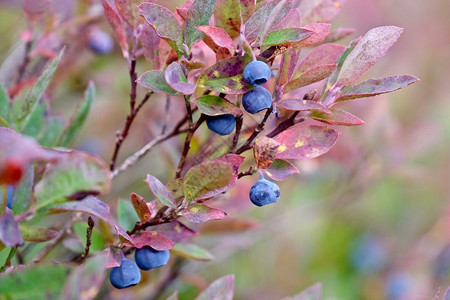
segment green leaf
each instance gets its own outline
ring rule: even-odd
[[[213,13],[215,5],[216,0],[195,0],[189,8],[187,12],[187,18],[185,22],[185,40],[188,47],[190,47],[194,44],[202,40],[204,36],[204,34],[195,28],[198,26],[209,25],[209,20]]]
[[[149,186],[149,187],[161,205],[164,205],[172,208],[176,208],[175,201],[174,197],[172,195],[168,189],[155,177],[147,173],[147,177],[145,181]]]
[[[203,291],[198,296],[195,300],[232,300],[234,292],[234,275],[227,275],[216,280],[212,283]]]
[[[154,28],[157,34],[162,38],[167,41],[170,46],[177,52],[180,57],[183,53],[182,48],[183,42],[184,44],[183,30],[181,26],[173,14],[170,10],[160,5],[148,2],[144,2],[138,6],[139,14],[144,17],[145,21]]]
[[[81,152],[75,151],[64,155],[59,162],[48,166],[41,180],[36,184],[35,189],[36,203],[39,209],[51,204],[63,202],[72,199],[81,199],[88,195],[92,195],[105,194],[110,190],[111,184],[110,172],[108,167],[105,162],[94,156]]]
[[[15,270],[7,274],[3,274],[0,278],[0,287],[1,295],[7,299],[25,300],[28,299],[38,300],[57,299],[64,285],[68,272],[72,269],[67,265],[60,264],[58,265],[36,265],[26,268]]]
[[[187,202],[189,202],[196,199],[209,192],[228,186],[233,181],[234,177],[233,170],[229,163],[221,161],[213,161],[200,164],[193,167],[187,172],[184,178],[184,190]]]
[[[53,147],[57,146],[61,135],[62,134],[65,127],[65,125],[61,118],[57,116],[51,116],[46,119],[46,124],[39,139],[39,144],[40,144],[45,147]]]
[[[131,230],[139,219],[138,216],[135,211],[132,204],[128,201],[121,199],[119,199],[117,209],[117,216],[119,225],[123,228],[127,230]]]
[[[92,232],[91,239],[91,244],[90,249],[93,251],[102,251],[105,247],[105,240],[101,233],[96,229],[94,228]],[[87,230],[88,226],[86,222],[76,222],[73,227],[73,229],[78,238],[84,247],[85,244],[86,246],[87,236],[86,238]]]
[[[176,95],[177,93],[176,91],[171,88],[168,84],[165,79],[165,75],[164,71],[156,70],[152,70],[144,73],[137,79],[137,83],[144,87],[145,88],[149,89],[157,93],[166,93],[172,95]]]
[[[29,120],[26,126],[22,130],[23,134],[33,137],[36,139],[39,138],[39,137],[41,133],[44,128],[46,121],[46,115],[48,114],[47,107],[44,101],[40,100],[31,114],[29,118]]]
[[[0,85],[0,126],[9,127],[9,123],[11,111],[11,105],[9,97],[5,89]]]
[[[59,145],[63,147],[67,147],[71,145],[76,136],[80,130],[86,119],[90,109],[95,93],[95,87],[93,83],[94,82],[90,82],[82,100],[78,103],[77,107],[73,113],[71,118],[63,132],[60,138]]]
[[[241,27],[241,16],[242,18],[242,25],[250,18],[254,11],[255,7],[255,1],[249,0],[216,0],[216,7],[214,12],[215,24],[218,28],[223,28],[229,35],[233,39],[239,36]]]
[[[300,28],[288,28],[284,29],[278,30],[268,33],[266,37],[262,44],[264,46],[284,45],[288,45],[295,42],[298,42],[310,36],[312,32],[308,30]]]
[[[13,200],[13,204],[12,208],[15,215],[18,215],[24,212],[29,208],[32,195],[32,191],[34,180],[34,168],[33,164],[29,164],[26,169],[21,180],[14,190]]]
[[[23,224],[19,224],[19,229],[22,235],[23,240],[29,242],[42,242],[50,240],[54,238],[58,235],[57,231],[45,228],[36,227]]]
[[[177,243],[171,250],[172,253],[178,256],[200,261],[210,261],[214,259],[214,256],[208,251],[194,244],[187,244]]]
[[[212,95],[206,95],[208,96],[203,96],[195,100],[195,102],[200,112],[206,115],[213,116],[221,115],[225,114],[229,114],[238,115],[243,113],[237,106],[223,98],[218,96]]]
[[[33,112],[37,107],[38,102],[44,93],[51,80],[61,58],[64,53],[65,47],[59,53],[57,57],[52,60],[47,66],[30,91],[26,97],[21,109],[21,113],[18,118],[19,126],[21,128],[25,128]]]

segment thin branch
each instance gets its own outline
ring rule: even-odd
[[[86,259],[89,253],[91,244],[91,238],[93,230],[95,223],[93,219],[89,216],[87,221],[88,227],[86,233],[86,242],[85,251],[83,255],[81,256],[80,260],[80,264],[84,262]]]
[[[256,127],[251,135],[243,145],[233,153],[240,154],[250,149],[251,147],[250,145],[252,144],[253,140],[257,137],[259,133],[263,131],[265,124],[270,115],[272,111],[272,107],[270,107],[266,112],[263,119],[260,124]]]
[[[243,118],[242,114],[235,117],[236,126],[235,133],[233,140],[232,146],[230,152],[233,153],[237,150],[236,149],[240,134],[242,127],[243,122]]]
[[[238,179],[239,179],[245,176],[250,176],[254,174],[257,170],[252,167],[251,167],[246,171],[240,172],[238,175]]]

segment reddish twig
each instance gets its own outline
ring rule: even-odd
[[[89,216],[87,221],[88,227],[86,233],[86,242],[85,251],[82,255],[80,259],[80,264],[84,262],[86,259],[89,253],[91,244],[91,238],[93,230],[95,223],[93,219]]]
[[[241,147],[237,149],[234,153],[239,154],[240,154],[250,149],[253,141],[258,135],[258,134],[264,130],[264,126],[272,111],[272,107],[269,107],[271,108],[267,109],[266,113],[263,118],[263,119],[254,130],[250,137],[247,140]]]

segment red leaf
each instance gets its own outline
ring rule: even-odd
[[[141,248],[145,246],[149,246],[154,249],[160,251],[164,250],[168,250],[174,247],[174,243],[170,239],[164,235],[158,232],[154,231],[144,231],[137,233],[132,236],[133,241],[136,248]]]
[[[285,85],[292,77],[294,73],[295,69],[296,66],[300,56],[300,50],[295,50],[289,47],[282,57],[282,59],[280,65],[279,75],[277,81],[277,86],[281,85]]]
[[[300,123],[299,123],[281,133],[276,139],[281,144],[277,158],[282,159],[308,159],[317,157],[322,155],[329,151],[335,143],[338,137],[338,132],[331,128],[322,126],[312,125],[306,126]]]
[[[297,43],[293,44],[293,48],[298,48],[307,47],[318,44],[324,41],[327,36],[329,33],[330,25],[332,24],[324,23],[311,23],[301,28],[311,31],[312,33],[310,36],[305,39],[304,39]]]
[[[297,77],[304,73],[310,69],[317,66],[324,65],[336,64],[339,57],[346,48],[347,47],[335,44],[325,44],[316,47],[301,61],[297,69],[296,69],[294,77]]]
[[[253,152],[255,159],[258,168],[264,169],[269,168],[278,153],[280,144],[277,140],[264,136],[256,139],[253,148]]]
[[[176,243],[192,237],[197,235],[199,234],[182,223],[176,220],[173,220],[169,223],[163,224],[152,227],[156,231],[166,236],[171,240]]]
[[[345,28],[341,27],[331,31],[330,32],[327,37],[324,41],[324,43],[332,43],[340,40],[356,32],[356,29],[352,28]]]
[[[326,115],[318,113],[313,113],[310,118],[332,125],[336,125],[353,126],[365,124],[365,122],[349,112],[333,108],[330,109],[330,110],[332,114],[330,115]]]
[[[157,178],[153,176],[148,174],[146,179],[145,181],[149,186],[149,187],[158,200],[161,204],[172,208],[176,208],[175,202],[174,198],[170,192]]]
[[[117,267],[121,265],[121,253],[120,249],[119,249],[113,245],[110,245],[110,246],[107,251],[107,257],[106,268],[110,268]]]
[[[201,223],[212,220],[217,220],[222,219],[227,216],[227,213],[219,209],[213,208],[203,204],[196,203],[190,205],[185,209],[180,212],[181,215],[187,218],[190,222],[195,223]]]
[[[298,8],[293,8],[295,9],[291,9],[287,15],[278,25],[273,28],[273,31],[289,28],[300,28],[301,20],[300,12],[299,12]]]
[[[128,45],[124,25],[118,13],[108,0],[102,0],[102,4],[104,9],[106,19],[107,19],[111,26],[118,40],[120,46],[122,50],[123,55],[127,60],[129,56],[128,49]]]
[[[336,69],[337,65],[335,64],[331,64],[329,65],[322,65],[316,66],[308,70],[302,74],[298,77],[289,82],[285,86],[285,91],[286,93],[292,90],[314,83],[324,79],[330,76]]]
[[[150,65],[149,69],[153,70],[156,69],[160,69],[162,64],[170,53],[170,49],[167,49],[163,54],[160,48],[161,38],[157,34],[153,27],[151,27],[148,23],[144,23],[142,29],[140,37],[141,43],[143,50],[144,55],[147,61]]]
[[[76,211],[86,213],[98,217],[108,223],[110,216],[110,210],[109,206],[102,201],[97,198],[93,196],[89,196],[79,201],[72,201],[60,204],[52,205],[46,213],[51,214],[56,213],[67,212],[71,212]]]
[[[300,171],[292,164],[288,161],[279,159],[275,159],[271,165],[268,169],[264,170],[264,173],[270,178],[277,181],[283,181],[289,178],[292,174],[296,174]]]
[[[342,91],[342,92],[338,97],[336,101],[337,102],[359,98],[372,97],[381,94],[392,92],[405,87],[419,80],[419,79],[413,76],[407,75],[401,75],[397,76],[386,77],[379,79],[370,79],[365,81],[361,83],[350,87]]]
[[[299,7],[300,12],[303,18],[304,23],[307,24],[315,22],[320,22],[331,23],[334,19],[339,13],[343,6],[348,0],[316,0],[314,1],[301,1]]]
[[[135,193],[131,193],[130,198],[131,196],[131,202],[141,222],[147,222],[151,217],[151,212],[144,198],[141,196]]]
[[[17,224],[14,220],[14,215],[11,209],[6,207],[3,213],[0,217],[0,242],[1,242],[8,247],[13,247],[18,246],[23,244],[22,236]]]
[[[325,114],[331,114],[331,112],[323,105],[318,102],[310,100],[291,99],[287,99],[278,103],[278,106],[280,106],[286,109],[296,111],[318,111]]]
[[[182,68],[181,65],[176,62],[172,62],[166,69],[164,77],[168,85],[175,90],[183,94],[188,95],[192,94],[195,90],[196,86],[192,84],[188,83]]]
[[[136,246],[133,240],[127,233],[124,229],[119,226],[115,225],[114,226],[114,227],[122,243],[126,246]]]
[[[119,13],[125,22],[127,22],[130,26],[134,27],[136,24],[138,16],[137,9],[137,5],[139,0],[114,0],[114,1]]]
[[[204,42],[214,51],[216,51],[221,47],[226,48],[230,50],[235,50],[235,47],[231,38],[224,29],[218,27],[206,26],[196,26],[197,29],[205,34]]]

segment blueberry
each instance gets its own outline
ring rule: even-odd
[[[269,66],[265,63],[261,61],[257,61],[255,60],[250,63],[244,68],[244,72],[243,75],[246,82],[250,84],[255,86],[259,86],[264,84],[268,81],[271,76],[271,70]]]
[[[106,55],[111,53],[114,49],[114,41],[112,37],[107,33],[99,30],[96,30],[91,33],[89,37],[88,44],[89,49],[94,53],[100,55]]]
[[[413,286],[413,281],[411,276],[408,273],[399,271],[389,275],[386,280],[386,284],[385,288],[387,299],[391,300],[395,300],[406,299],[406,297],[410,292],[410,291]]]
[[[8,185],[7,188],[7,207],[11,209],[12,209],[13,202],[14,186],[10,185]]]
[[[265,179],[259,179],[251,188],[249,194],[250,199],[252,203],[258,206],[263,206],[268,204],[277,202],[280,196],[280,190],[277,184],[274,183]]]
[[[231,133],[234,129],[235,127],[235,119],[234,115],[230,114],[223,114],[225,115],[213,116],[208,116],[206,120],[207,125],[210,130],[220,135],[227,135]]]
[[[151,248],[151,247],[146,246],[140,249],[136,249],[135,254],[135,260],[140,269],[144,270],[148,270],[162,266],[167,264],[170,256],[170,252],[168,250],[158,251]]]
[[[139,283],[141,279],[141,274],[139,269],[135,262],[129,260],[122,256],[122,264],[118,267],[113,267],[110,272],[110,281],[113,286],[119,289],[127,288],[128,287],[133,286]]]
[[[258,113],[259,111],[270,108],[272,104],[272,97],[269,91],[263,87],[256,87],[243,95],[242,102],[243,106],[246,111],[252,114]]]
[[[379,271],[383,268],[385,264],[387,259],[387,255],[386,250],[380,240],[376,236],[370,235],[365,235],[358,238],[356,242],[351,250],[350,256],[351,262],[355,269],[356,269],[362,273],[371,273]]]

